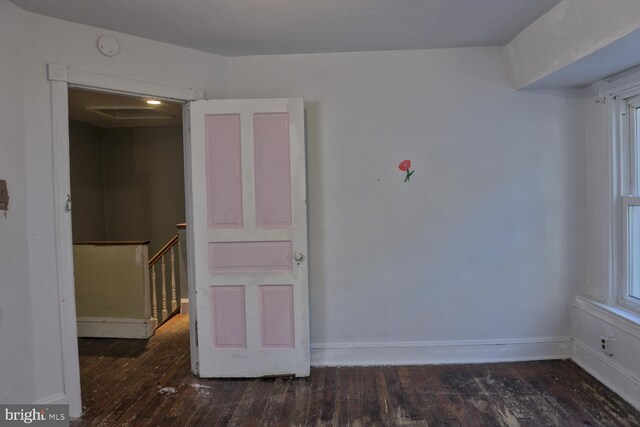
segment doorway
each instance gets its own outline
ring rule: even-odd
[[[54,227],[56,239],[55,258],[57,271],[56,278],[60,313],[64,390],[64,401],[69,404],[70,417],[79,417],[82,413],[82,404],[80,392],[80,376],[77,340],[76,313],[73,270],[72,226],[70,212],[70,173],[69,152],[68,91],[69,87],[136,96],[146,96],[163,100],[171,100],[183,103],[183,112],[185,102],[204,98],[204,90],[185,88],[92,73],[70,69],[65,65],[49,63],[47,67],[47,77],[50,82],[52,111],[53,194],[56,205],[54,212]],[[185,152],[190,152],[189,140],[185,137]]]
[[[186,296],[186,275],[182,268],[185,248],[181,248],[178,225],[185,224],[182,104],[146,97],[136,97],[70,88],[69,93],[69,129],[71,193],[73,197],[72,229],[78,336],[97,338],[149,338],[157,327],[179,309],[181,298]]]
[[[73,256],[79,361],[83,400],[89,409],[87,417],[96,411],[96,403],[104,399],[104,393],[124,385],[116,374],[130,367],[140,372],[151,362],[157,362],[162,346],[172,346],[172,353],[189,357],[188,332],[188,316],[181,315],[180,298],[186,294],[186,274],[179,267],[184,264],[179,232],[185,220],[182,104],[170,101],[70,88],[68,93],[70,182],[73,205],[72,214]],[[179,334],[182,338],[174,342],[166,339],[168,329],[174,335]],[[164,322],[171,323],[159,330],[162,338],[150,340]],[[129,388],[134,389],[139,379],[131,374]]]

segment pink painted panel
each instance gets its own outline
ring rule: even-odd
[[[273,272],[288,271],[292,270],[292,246],[291,241],[263,241],[259,242],[231,242],[209,243],[209,269],[211,274],[220,273],[263,272]]]
[[[242,174],[241,161],[240,114],[220,114],[218,115],[207,115],[205,119],[206,163],[208,227],[213,229],[226,228],[241,228],[243,224],[242,211]]]
[[[213,318],[213,347],[220,349],[242,349],[246,348],[245,286],[212,286],[210,293],[211,303]]]
[[[259,298],[261,321],[261,342],[262,348],[294,348],[294,320],[293,289],[293,285],[261,285],[259,288]]]
[[[290,171],[289,126],[289,120],[288,113],[255,113],[254,118],[254,139],[256,190],[256,225],[260,228],[284,228],[291,225],[291,194]]]

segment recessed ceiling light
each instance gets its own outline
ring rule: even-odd
[[[154,105],[160,105],[161,103],[161,101],[152,99],[145,101],[149,104]]]

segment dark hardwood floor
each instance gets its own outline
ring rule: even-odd
[[[86,408],[81,419],[73,421],[71,425],[138,426],[314,425],[357,426],[387,425],[478,426],[640,426],[640,413],[571,361],[553,361],[468,365],[314,368],[309,379],[201,380],[190,373],[189,358],[188,317],[178,315],[158,330],[151,340],[79,339],[83,404]]]

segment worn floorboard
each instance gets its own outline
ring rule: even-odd
[[[640,413],[572,362],[564,360],[531,362],[465,365],[312,368],[311,378],[237,379],[199,379],[190,373],[189,354],[188,317],[177,315],[159,329],[151,340],[101,339],[79,339],[82,391],[84,410],[82,418],[73,421],[72,426],[288,426],[292,425],[333,426],[389,426],[393,425],[470,426],[640,426]]]

